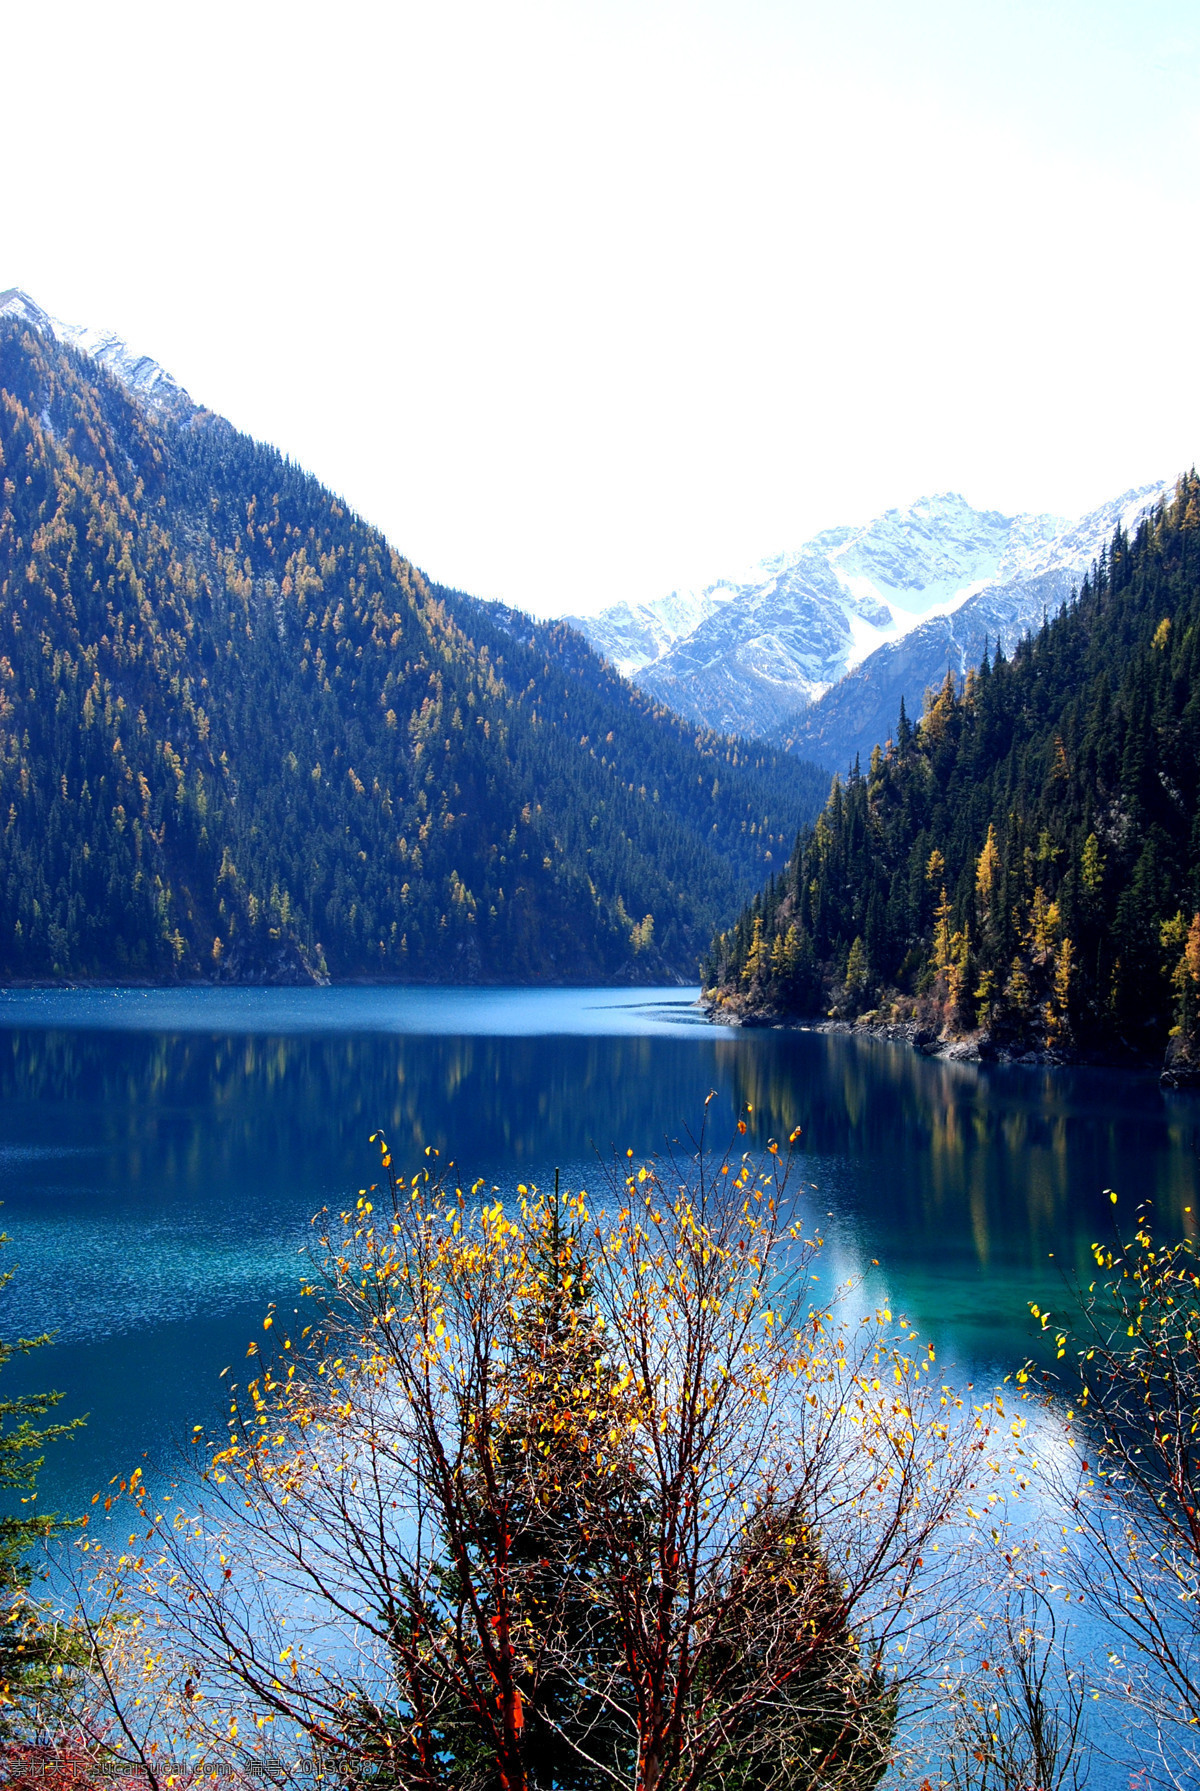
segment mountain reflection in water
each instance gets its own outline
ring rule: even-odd
[[[67,1389],[66,1411],[91,1413],[86,1430],[47,1461],[44,1498],[79,1508],[108,1477],[203,1422],[220,1421],[219,1370],[241,1364],[270,1299],[290,1318],[317,1209],[339,1208],[376,1173],[369,1133],[385,1129],[401,1166],[424,1162],[426,1149],[505,1190],[554,1176],[597,1190],[597,1153],[649,1152],[701,1120],[705,1095],[715,1088],[709,1133],[723,1143],[741,1104],[754,1106],[750,1144],[803,1127],[797,1182],[826,1236],[835,1273],[866,1272],[868,1297],[887,1297],[967,1373],[1004,1376],[1038,1345],[1027,1301],[1063,1307],[1061,1272],[1090,1279],[1089,1242],[1112,1228],[1107,1188],[1120,1190],[1122,1213],[1151,1196],[1167,1230],[1194,1226],[1200,1099],[1161,1092],[1152,1076],[939,1063],[886,1043],[801,1032],[728,1032],[695,1024],[694,991],[355,991],[182,991],[140,999],[90,993],[4,997],[0,1004],[0,1195],[19,1270],[0,1307],[0,1335],[58,1330],[58,1347],[6,1372],[10,1386],[50,1383]]]

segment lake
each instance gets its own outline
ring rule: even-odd
[[[1038,1346],[1027,1302],[1063,1307],[1063,1275],[1090,1278],[1089,1242],[1111,1231],[1110,1187],[1121,1192],[1123,1212],[1151,1196],[1168,1230],[1195,1225],[1200,1098],[1162,1091],[1152,1075],[944,1063],[884,1042],[801,1031],[739,1031],[707,1025],[690,990],[333,989],[0,992],[0,1196],[17,1274],[0,1299],[0,1336],[55,1331],[56,1347],[6,1371],[7,1390],[46,1383],[64,1389],[63,1415],[88,1414],[88,1426],[47,1460],[41,1503],[82,1510],[100,1486],[221,1413],[220,1370],[241,1364],[269,1301],[291,1313],[318,1209],[339,1208],[378,1172],[369,1134],[383,1127],[402,1167],[430,1148],[501,1190],[554,1177],[596,1190],[600,1157],[631,1147],[641,1156],[698,1124],[711,1089],[710,1134],[724,1142],[740,1105],[753,1104],[752,1142],[803,1127],[797,1181],[826,1235],[831,1275],[865,1274],[869,1292],[904,1312],[966,1375],[1002,1378]]]
[[[1166,1231],[1194,1230],[1200,1156],[1200,1097],[1162,1091],[1153,1075],[945,1063],[881,1041],[800,1031],[739,1031],[707,1025],[690,990],[339,989],[0,991],[0,1195],[16,1276],[0,1297],[0,1337],[55,1331],[56,1346],[5,1370],[5,1392],[51,1384],[64,1390],[62,1416],[88,1415],[85,1429],[49,1453],[41,1505],[81,1512],[110,1479],[149,1458],[171,1468],[173,1447],[197,1424],[216,1427],[270,1301],[290,1318],[319,1210],[340,1210],[379,1170],[370,1133],[385,1129],[402,1171],[435,1149],[456,1174],[513,1192],[519,1180],[598,1188],[612,1151],[649,1153],[699,1125],[710,1090],[709,1134],[723,1144],[744,1104],[753,1106],[749,1144],[801,1128],[795,1184],[826,1238],[829,1277],[862,1276],[871,1301],[887,1301],[936,1343],[942,1366],[986,1385],[1009,1374],[1040,1345],[1027,1305],[1065,1306],[1064,1278],[1091,1279],[1090,1240],[1111,1235],[1113,1188],[1125,1215],[1151,1197]],[[1092,1773],[1096,1787],[1128,1782],[1111,1768]]]

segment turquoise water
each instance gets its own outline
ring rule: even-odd
[[[269,1301],[294,1308],[315,1212],[340,1205],[376,1173],[369,1133],[385,1127],[401,1162],[422,1160],[426,1145],[502,1190],[561,1171],[570,1183],[597,1188],[601,1160],[616,1150],[650,1151],[700,1123],[705,1094],[717,1090],[708,1125],[723,1140],[740,1105],[751,1102],[760,1140],[803,1126],[798,1185],[826,1232],[831,1274],[861,1273],[972,1376],[1007,1374],[1037,1346],[1027,1301],[1063,1305],[1062,1274],[1087,1273],[1089,1240],[1109,1233],[1113,1187],[1126,1210],[1151,1195],[1168,1227],[1191,1226],[1196,1205],[1200,1099],[1161,1091],[1152,1076],[937,1063],[885,1043],[800,1032],[738,1032],[706,1025],[689,990],[336,990],[40,991],[0,993],[0,1199],[18,1273],[0,1299],[0,1335],[55,1331],[57,1346],[7,1371],[8,1388],[47,1382],[65,1390],[64,1413],[88,1415],[88,1427],[47,1461],[42,1500],[80,1509],[104,1482],[218,1414],[220,1369],[240,1363]]]
[[[709,1133],[723,1143],[744,1104],[753,1106],[749,1144],[803,1127],[794,1185],[827,1238],[828,1276],[862,1275],[871,1299],[887,1299],[937,1345],[942,1364],[985,1384],[1010,1373],[1039,1346],[1027,1302],[1064,1307],[1064,1279],[1090,1276],[1089,1241],[1111,1233],[1113,1187],[1125,1215],[1150,1197],[1166,1230],[1192,1229],[1200,1191],[1200,1097],[1162,1092],[1153,1076],[938,1063],[882,1042],[801,1032],[739,1032],[706,1025],[689,990],[338,990],[69,991],[0,993],[0,1197],[17,1275],[0,1297],[0,1336],[55,1331],[56,1346],[6,1370],[4,1392],[48,1384],[64,1389],[63,1415],[87,1415],[86,1427],[47,1459],[42,1506],[81,1511],[109,1479],[148,1458],[166,1468],[193,1424],[221,1424],[223,1368],[236,1380],[269,1301],[290,1317],[321,1208],[340,1209],[378,1170],[369,1134],[384,1127],[402,1168],[436,1149],[460,1182],[480,1176],[504,1190],[562,1175],[596,1192],[613,1151],[650,1152],[700,1124],[710,1089]],[[1098,1771],[1090,1782],[1108,1787],[1128,1778]]]

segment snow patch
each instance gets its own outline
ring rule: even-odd
[[[107,370],[126,389],[160,413],[181,421],[187,421],[198,409],[186,391],[167,370],[149,356],[138,354],[115,332],[108,329],[68,323],[51,315],[19,289],[11,288],[0,293],[0,317],[11,317],[87,355]]]

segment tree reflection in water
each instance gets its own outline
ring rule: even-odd
[[[877,1041],[799,1032],[724,1033],[697,1025],[682,1036],[643,1017],[625,1035],[499,1036],[347,1030],[265,1033],[11,1028],[0,1033],[0,1195],[23,1269],[6,1296],[8,1331],[60,1331],[50,1371],[74,1410],[93,1414],[78,1442],[47,1464],[46,1497],[77,1505],[116,1469],[216,1410],[219,1369],[238,1363],[269,1299],[292,1306],[311,1214],[357,1190],[372,1171],[368,1134],[383,1127],[403,1160],[433,1149],[504,1189],[562,1172],[574,1185],[589,1185],[597,1151],[647,1150],[699,1122],[706,1093],[719,1091],[708,1121],[723,1137],[740,1103],[751,1102],[760,1142],[802,1126],[808,1189],[839,1273],[859,1271],[968,1371],[1006,1374],[1037,1345],[1026,1302],[1062,1305],[1060,1270],[1090,1280],[1088,1244],[1110,1225],[1106,1188],[1155,1199],[1166,1232],[1194,1224],[1200,1099],[1161,1091],[1151,1076],[944,1063]],[[542,998],[512,991],[514,1010]]]

